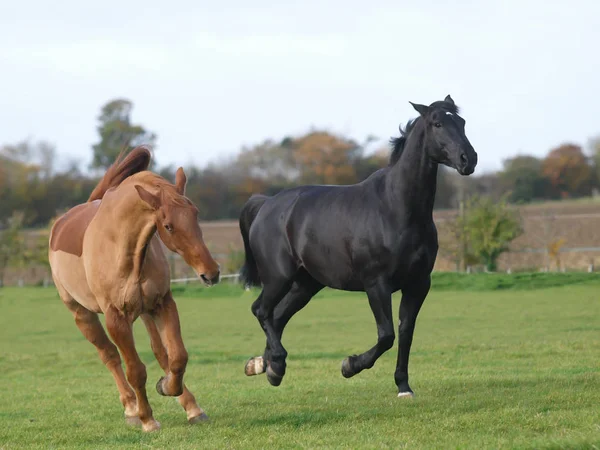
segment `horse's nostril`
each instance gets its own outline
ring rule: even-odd
[[[464,165],[467,165],[468,163],[468,159],[466,154],[464,153],[463,152],[460,156],[461,163]]]

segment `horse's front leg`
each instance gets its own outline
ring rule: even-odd
[[[399,321],[398,357],[395,375],[395,381],[398,388],[398,397],[413,397],[414,394],[408,383],[408,370],[409,356],[417,317],[423,303],[429,291],[431,284],[429,275],[425,280],[414,284],[404,289],[400,306]]]
[[[147,329],[151,342],[151,346],[157,360],[162,369],[168,374],[169,370],[169,364],[167,352],[159,334],[154,318],[147,314],[142,314],[141,317]],[[184,382],[183,393],[177,399],[186,412],[189,423],[193,424],[208,421],[208,417],[203,410],[199,407],[195,398],[191,391],[186,387]]]
[[[371,368],[382,354],[392,347],[395,338],[392,315],[391,300],[391,290],[385,281],[380,280],[366,290],[370,306],[376,321],[378,338],[376,345],[369,350],[362,354],[350,356],[345,359],[342,364],[342,376],[349,378],[361,372],[362,370]]]
[[[142,362],[135,348],[132,325],[132,319],[122,312],[118,310],[112,305],[105,312],[107,329],[114,342],[120,351],[126,364],[126,372],[127,380],[135,392],[137,400],[138,415],[144,431],[153,431],[159,429],[160,425],[153,417],[152,410],[148,401],[145,385],[147,378],[147,373],[145,365]]]
[[[180,396],[184,390],[183,378],[187,366],[188,358],[188,354],[184,346],[181,334],[179,316],[175,302],[170,291],[163,299],[162,303],[152,314],[163,344],[167,352],[168,364],[166,375],[159,380],[156,386],[158,393],[165,396]]]

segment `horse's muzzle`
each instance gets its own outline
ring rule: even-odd
[[[210,277],[205,274],[201,274],[200,277],[206,286],[211,286],[220,282],[220,271],[217,271],[214,275],[210,276]]]

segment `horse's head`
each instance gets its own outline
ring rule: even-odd
[[[473,173],[477,164],[478,156],[465,133],[465,120],[458,115],[458,108],[449,94],[443,101],[437,101],[428,106],[410,103],[420,115],[426,128],[426,148],[430,151],[430,156],[435,162],[446,165],[455,169],[462,175],[469,175]]]
[[[203,234],[198,222],[198,210],[192,202],[185,197],[186,175],[181,167],[176,171],[176,180],[174,186],[167,183],[157,185],[158,193],[151,193],[140,185],[134,185],[141,199],[151,207],[154,212],[155,224],[159,235],[164,244],[172,251],[181,255],[188,265],[192,267],[207,285],[212,285],[219,281],[220,268],[213,258],[203,240]]]

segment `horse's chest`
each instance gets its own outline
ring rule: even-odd
[[[393,263],[390,271],[392,275],[391,279],[395,288],[400,288],[411,280],[420,279],[430,274],[433,269],[436,259],[438,246],[437,241],[437,235],[435,231],[427,230],[419,230],[418,232],[410,233],[400,242],[397,249],[394,253]]]

